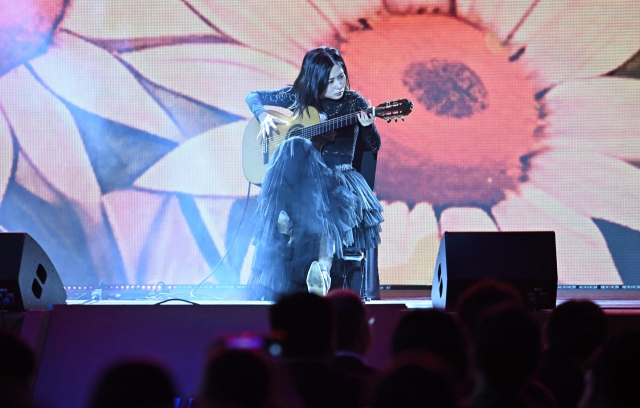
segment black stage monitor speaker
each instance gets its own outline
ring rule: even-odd
[[[450,311],[455,309],[460,295],[474,284],[482,280],[490,279],[511,284],[534,310],[555,308],[557,292],[557,269],[555,232],[544,232],[445,232],[441,241],[436,261],[433,280],[432,295],[433,307]]]
[[[51,261],[45,252],[33,238],[26,233],[0,233],[0,302],[0,310],[6,310],[19,312],[31,309],[46,309],[55,304],[65,303],[67,296],[60,278]]]

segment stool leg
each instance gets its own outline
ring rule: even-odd
[[[374,300],[380,300],[380,285],[378,269],[378,247],[375,248],[367,249],[365,253],[366,264],[364,269],[365,271],[366,277],[365,294],[367,299]]]
[[[367,296],[367,270],[366,272],[367,266],[367,259],[366,254],[365,256],[361,262],[361,283],[360,296],[363,301],[367,301],[371,299]]]

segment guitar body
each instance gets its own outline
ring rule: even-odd
[[[315,108],[309,106],[309,112],[297,117],[287,116],[275,111],[267,111],[267,113],[286,122],[285,124],[277,125],[280,135],[273,131],[269,139],[267,156],[265,156],[261,142],[257,140],[257,136],[260,130],[260,123],[254,116],[248,123],[243,135],[242,146],[242,166],[245,177],[251,184],[261,185],[269,161],[278,145],[293,136],[292,132],[298,132],[300,129],[320,123],[321,121],[319,113]],[[320,151],[327,144],[332,142],[333,138],[329,136],[318,135],[310,139],[313,145]]]
[[[322,122],[318,111],[312,106],[300,116],[287,116],[275,111],[266,112],[286,123],[277,126],[279,133],[274,132],[264,141],[258,141],[257,136],[260,131],[260,123],[255,117],[250,120],[244,132],[242,143],[242,164],[245,177],[250,183],[260,186],[263,180],[269,160],[278,146],[287,139],[297,136],[303,137],[310,140],[317,150],[321,152],[324,146],[332,142],[335,136],[334,131],[342,127],[357,123],[358,111]],[[364,109],[369,113],[388,121],[402,119],[412,111],[413,103],[406,99],[399,99]]]

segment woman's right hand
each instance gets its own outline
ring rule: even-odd
[[[261,142],[263,138],[269,136],[273,130],[278,134],[280,133],[276,125],[279,124],[286,124],[286,122],[280,119],[265,112],[259,115],[260,126],[260,130],[257,136],[257,141]]]

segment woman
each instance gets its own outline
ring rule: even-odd
[[[284,122],[266,112],[264,106],[277,106],[291,110],[296,115],[306,115],[310,107],[315,108],[324,121],[356,112],[358,122],[340,128],[333,132],[334,142],[325,146],[320,154],[308,139],[293,137],[279,145],[269,161],[258,200],[258,208],[254,217],[256,228],[254,235],[255,252],[249,284],[249,298],[273,300],[284,293],[308,289],[315,293],[326,294],[330,284],[330,274],[333,256],[341,257],[343,247],[354,247],[362,250],[376,247],[381,242],[379,237],[382,207],[361,175],[351,167],[357,138],[362,137],[368,149],[375,152],[380,148],[380,137],[373,123],[376,117],[364,112],[369,104],[360,94],[350,89],[346,65],[337,49],[320,46],[306,53],[300,72],[293,85],[278,90],[251,92],[246,99],[248,106],[260,123],[259,141],[277,131],[276,125]]]

